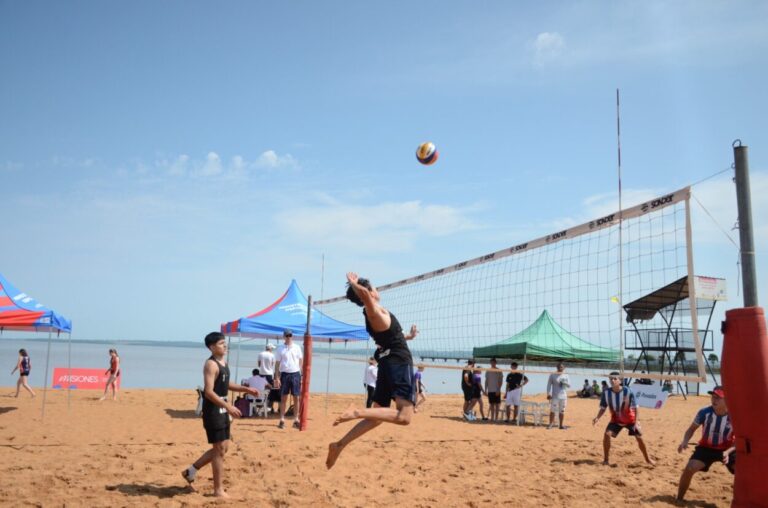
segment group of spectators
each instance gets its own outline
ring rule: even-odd
[[[274,404],[278,401],[280,419],[278,425],[281,429],[285,427],[285,420],[288,398],[292,397],[293,413],[294,419],[293,424],[294,428],[299,428],[299,422],[301,383],[301,373],[303,362],[303,355],[302,348],[293,342],[293,335],[291,330],[284,330],[283,335],[284,343],[277,348],[272,344],[267,344],[265,350],[258,355],[257,368],[252,370],[252,376],[242,383],[259,391],[259,398],[266,396],[266,402],[270,411],[274,413]],[[254,400],[256,396],[250,394],[246,396],[249,400]]]
[[[602,381],[599,385],[596,380],[592,380],[592,383],[590,384],[588,379],[585,378],[583,388],[577,392],[577,396],[581,398],[600,398],[603,392],[608,389],[608,385],[606,381]]]
[[[501,412],[502,388],[506,407],[504,422],[515,424],[517,420],[522,393],[522,387],[528,383],[528,378],[521,373],[517,371],[518,365],[515,361],[510,364],[511,370],[507,375],[505,384],[504,374],[497,366],[497,362],[494,357],[491,361],[491,370],[486,370],[484,382],[481,370],[476,368],[475,360],[469,360],[465,368],[462,372],[461,387],[464,395],[463,418],[468,421],[478,420],[474,408],[478,405],[482,421],[501,421],[503,416]],[[483,401],[483,394],[487,397],[489,406],[487,417]],[[514,413],[512,416],[512,408],[514,408]]]

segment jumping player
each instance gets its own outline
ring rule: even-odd
[[[599,412],[593,420],[595,426],[608,407],[611,414],[611,419],[606,428],[603,438],[604,459],[603,464],[609,466],[609,455],[611,444],[611,439],[615,438],[626,427],[630,436],[634,436],[646,462],[651,465],[655,464],[648,454],[642,435],[641,429],[637,422],[637,406],[634,394],[630,388],[622,385],[622,378],[618,372],[610,372],[609,379],[612,387],[602,393]]]
[[[230,417],[241,417],[240,411],[229,402],[227,398],[229,390],[247,393],[254,396],[258,396],[260,392],[256,389],[235,384],[230,381],[230,372],[225,359],[227,348],[225,336],[218,332],[212,332],[205,337],[205,344],[210,350],[212,354],[206,361],[204,365],[204,382],[203,423],[211,449],[206,452],[189,467],[182,472],[182,476],[190,484],[195,481],[197,471],[210,462],[213,470],[214,496],[224,498],[229,497],[224,490],[223,478],[224,468],[224,457],[227,451],[230,438]]]
[[[11,375],[18,370],[19,372],[19,378],[17,382],[15,398],[19,396],[20,387],[23,387],[30,393],[32,397],[35,397],[35,393],[28,383],[28,379],[31,369],[31,361],[29,356],[25,349],[19,349],[19,356],[16,365],[12,371]]]
[[[112,388],[112,399],[116,401],[117,395],[117,379],[120,375],[120,360],[116,349],[109,349],[110,359],[110,367],[105,371],[105,375],[109,373],[109,377],[106,383],[103,396],[98,400],[102,401],[105,400],[110,387]]]
[[[721,386],[716,386],[713,390],[708,392],[711,396],[711,405],[698,411],[693,422],[686,431],[678,448],[680,454],[686,449],[690,440],[698,427],[703,426],[701,439],[681,475],[678,489],[677,500],[682,501],[689,487],[693,475],[700,471],[708,471],[710,466],[715,462],[722,462],[733,475],[735,471],[736,454],[734,450],[735,439],[728,414],[724,391]]]
[[[380,305],[380,296],[377,290],[368,280],[361,278],[355,273],[349,272],[347,276],[348,285],[347,298],[354,303],[364,308],[363,312],[368,333],[372,336],[377,345],[381,347],[373,407],[364,409],[358,409],[351,405],[334,421],[334,426],[356,419],[363,419],[338,441],[330,444],[326,464],[328,469],[332,468],[343,449],[353,441],[384,422],[400,425],[408,425],[413,417],[415,392],[412,357],[406,341],[414,338],[418,332],[416,325],[412,326],[408,335],[404,335],[401,326],[396,317]],[[392,399],[395,399],[396,409],[390,408]]]

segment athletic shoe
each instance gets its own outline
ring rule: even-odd
[[[299,421],[295,420],[294,421],[292,425],[292,426],[297,429],[300,429],[300,425]]]
[[[284,429],[285,425],[285,422],[284,421],[280,421],[278,425],[279,430],[280,429]]]
[[[186,468],[188,469],[183,470],[181,474],[184,479],[189,483],[187,484],[191,484],[195,481],[196,477],[196,474],[191,472],[190,468]]]

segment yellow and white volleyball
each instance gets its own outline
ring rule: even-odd
[[[437,150],[435,146],[432,142],[424,142],[417,147],[416,154],[417,160],[422,164],[426,165],[430,165],[437,161],[439,155]]]

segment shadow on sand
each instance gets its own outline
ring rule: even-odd
[[[165,409],[166,414],[168,414],[171,418],[184,419],[200,419],[201,416],[196,415],[194,410]]]
[[[191,487],[169,486],[163,486],[152,484],[145,484],[138,483],[134,484],[122,484],[106,486],[106,490],[113,491],[117,491],[130,496],[154,496],[160,498],[171,498],[180,495],[188,494],[192,492]]]
[[[692,508],[717,508],[716,504],[698,500],[690,500],[678,501],[674,495],[657,495],[643,499],[644,502],[664,502],[674,506],[678,506]]]
[[[17,409],[16,407],[0,407],[0,414],[2,414],[10,412]]]

